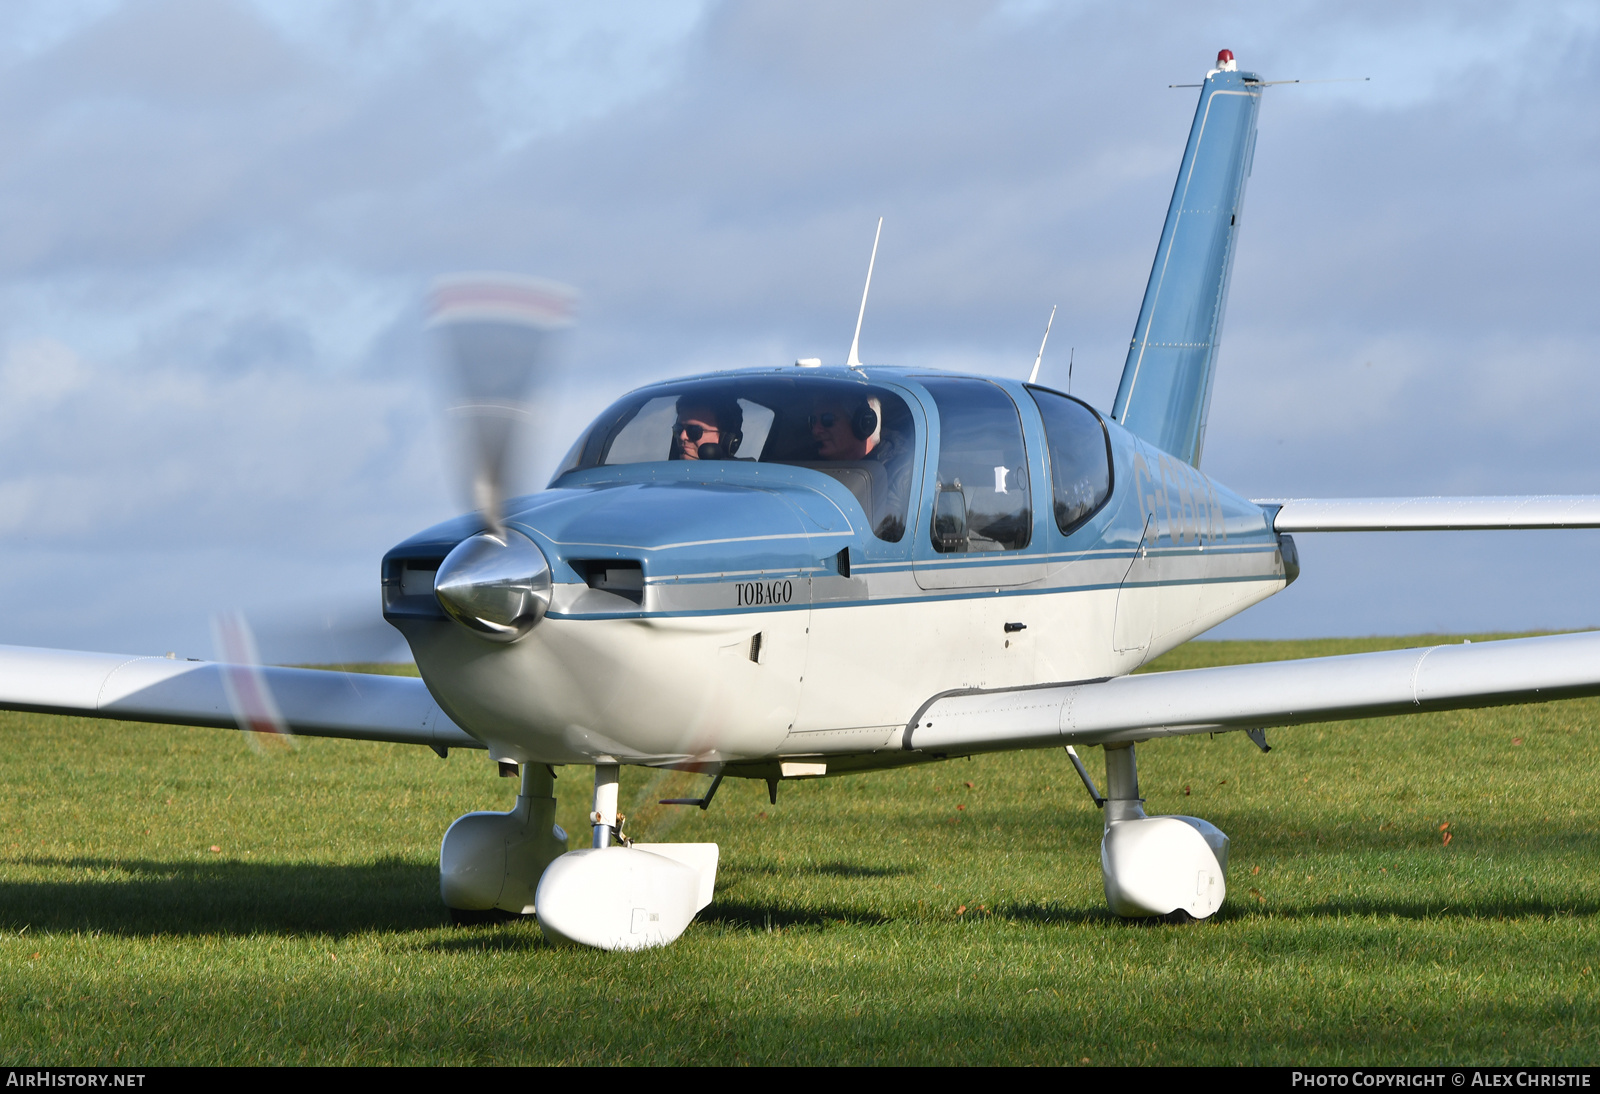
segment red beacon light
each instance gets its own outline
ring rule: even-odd
[[[1218,70],[1232,72],[1237,70],[1237,63],[1231,50],[1227,49],[1221,49],[1217,55],[1216,65]]]

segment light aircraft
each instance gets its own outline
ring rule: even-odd
[[[1600,497],[1420,498],[1248,501],[1200,471],[1211,385],[1263,88],[1226,50],[1206,75],[1113,409],[1108,415],[1051,388],[1000,378],[862,364],[857,335],[843,367],[810,360],[654,384],[621,397],[580,436],[544,492],[503,498],[520,422],[537,397],[572,299],[548,283],[468,275],[439,283],[433,324],[455,370],[474,512],[409,537],[382,558],[383,612],[409,643],[421,680],[257,666],[246,651],[221,664],[11,647],[0,649],[0,708],[91,716],[478,749],[522,781],[514,810],[463,815],[442,837],[441,897],[459,920],[532,913],[551,937],[614,950],[669,944],[714,896],[716,844],[632,844],[616,810],[620,764],[700,771],[713,781],[696,804],[705,809],[726,777],[763,779],[775,801],[781,783],[1008,749],[1064,748],[1106,818],[1100,854],[1107,902],[1117,916],[1209,917],[1225,900],[1229,839],[1204,819],[1145,815],[1137,784],[1136,745],[1166,735],[1241,730],[1265,750],[1267,727],[1600,694],[1600,633],[1129,676],[1138,666],[1288,586],[1300,571],[1292,533],[1351,530],[1600,527]],[[554,766],[593,766],[592,846],[574,850],[554,821]],[[1075,750],[1097,744],[1105,751],[1103,795]]]

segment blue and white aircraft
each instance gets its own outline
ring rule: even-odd
[[[606,949],[669,944],[713,897],[717,846],[631,843],[618,823],[619,765],[691,769],[712,778],[702,808],[726,777],[762,779],[775,799],[780,783],[1000,750],[1064,747],[1105,816],[1102,864],[1107,904],[1119,916],[1209,917],[1224,902],[1228,837],[1201,818],[1144,815],[1135,766],[1137,744],[1166,735],[1242,730],[1264,749],[1266,727],[1600,694],[1600,633],[1130,676],[1138,667],[1289,585],[1300,570],[1291,532],[1600,526],[1600,497],[1422,498],[1248,501],[1201,472],[1211,382],[1264,87],[1224,50],[1204,82],[1114,406],[1109,415],[1051,388],[992,377],[861,364],[858,333],[846,364],[749,368],[653,385],[622,396],[579,437],[544,492],[502,497],[517,428],[571,303],[559,288],[501,277],[450,278],[436,292],[435,323],[460,382],[475,511],[407,538],[382,559],[384,615],[409,641],[421,680],[206,662],[0,647],[0,708],[225,727],[480,749],[522,781],[515,809],[460,817],[442,839],[442,900],[461,920],[532,913],[552,936]],[[592,846],[572,851],[554,820],[554,766],[593,766]],[[1075,749],[1104,748],[1103,797]]]

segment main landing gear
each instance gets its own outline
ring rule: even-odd
[[[548,865],[567,850],[568,836],[555,822],[554,773],[547,765],[525,763],[521,768],[521,787],[515,806],[509,813],[472,812],[457,819],[446,832],[440,848],[440,888],[443,901],[457,923],[491,922],[535,912],[535,887]]]
[[[543,765],[522,765],[522,792],[510,813],[470,813],[458,819],[447,832],[441,847],[441,895],[458,923],[533,913],[549,937],[608,950],[648,948],[672,943],[712,898],[718,858],[717,844],[634,844],[623,835],[617,809],[619,765],[602,763],[595,768],[592,848],[567,852],[567,834],[554,824],[553,772]]]
[[[1101,855],[1105,894],[1110,910],[1121,917],[1138,918],[1158,916],[1203,919],[1216,912],[1225,898],[1229,840],[1224,833],[1206,820],[1184,816],[1146,816],[1139,793],[1134,745],[1106,745],[1107,794],[1104,801],[1105,825]]]

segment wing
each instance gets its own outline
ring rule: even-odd
[[[186,725],[237,728],[223,677],[230,666],[204,662],[0,645],[0,709]],[[485,747],[454,724],[432,698],[422,680],[416,678],[289,668],[268,667],[259,669],[288,728],[296,734],[427,745],[436,749]]]
[[[1290,532],[1578,528],[1600,527],[1600,495],[1538,495],[1526,496],[1363,498],[1329,499],[1266,499],[1255,502],[1272,513],[1273,529],[1278,532]]]
[[[1238,730],[1429,711],[1536,702],[1600,694],[1600,631],[1572,634],[1127,676],[1105,681],[1001,691],[953,693],[931,699],[902,737],[903,748],[932,752],[959,753],[1072,744],[1100,744],[1193,733]]]

